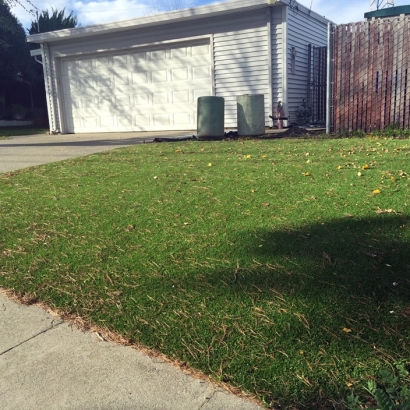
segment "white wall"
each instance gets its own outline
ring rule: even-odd
[[[307,95],[308,69],[308,45],[317,46],[327,46],[327,22],[316,20],[315,13],[309,14],[309,10],[305,8],[300,7],[300,11],[296,12],[289,9],[287,11],[287,43],[286,47],[287,57],[287,76],[288,100],[287,108],[290,113],[295,112]],[[296,69],[295,74],[291,72],[292,46],[296,48]],[[296,119],[292,117],[292,122]]]
[[[108,35],[101,35],[94,38],[70,40],[50,44],[51,57],[57,57],[81,53],[85,54],[96,53],[109,50],[124,49],[135,46],[159,42],[209,35],[213,35],[214,83],[215,95],[224,97],[226,110],[225,115],[225,126],[230,127],[236,127],[236,95],[255,93],[265,95],[266,123],[269,124],[269,75],[266,9],[262,9],[246,13],[240,13],[211,18],[205,18],[198,21],[170,24],[153,28],[137,29],[130,31]],[[56,67],[53,62],[52,73],[56,79]],[[56,90],[54,90],[57,104]]]
[[[269,124],[269,80],[268,47],[266,10],[250,15],[241,14],[225,25],[230,30],[214,33],[214,57],[215,79],[215,94],[225,98],[225,127],[236,127],[237,121],[237,108],[236,97],[245,94],[265,94],[265,122]]]

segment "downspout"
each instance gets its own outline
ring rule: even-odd
[[[333,25],[332,23],[328,23],[328,39],[327,62],[327,87],[326,110],[326,133],[329,134],[333,131],[332,123],[333,117],[333,73],[334,69],[333,64],[334,64],[333,41],[334,40]]]
[[[273,108],[273,84],[272,61],[272,8],[268,6],[267,13],[267,24],[268,46],[268,67],[269,73],[268,77],[269,87],[268,102],[269,106],[268,111],[269,109],[269,115],[274,115]],[[272,121],[272,127],[273,125],[273,119]]]
[[[283,29],[282,38],[282,104],[284,112],[284,116],[287,116],[289,119],[288,103],[288,54],[287,33],[288,11],[288,7],[283,5],[282,10],[282,31]],[[288,120],[286,125],[289,126],[289,120]]]
[[[43,65],[43,71],[46,91],[47,101],[48,116],[49,118],[50,134],[56,134],[60,132],[56,124],[56,110],[54,96],[54,89],[52,81],[51,70],[50,51],[47,43],[42,43],[41,46]]]

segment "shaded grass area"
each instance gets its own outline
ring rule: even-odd
[[[48,128],[31,125],[32,126],[10,126],[0,127],[0,139],[4,139],[13,136],[28,135],[45,134],[48,132]]]
[[[409,359],[410,314],[409,141],[373,138],[342,140],[296,140],[197,142],[140,145],[0,176],[1,191],[0,285],[21,293],[29,293],[53,307],[61,309],[118,332],[131,341],[149,346],[207,373],[216,380],[231,383],[275,406],[318,409],[343,408],[346,394],[372,377],[389,362]]]

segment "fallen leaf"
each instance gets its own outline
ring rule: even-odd
[[[392,209],[384,209],[378,208],[376,211],[377,214],[392,213],[396,213],[396,211]]]
[[[263,155],[262,158],[266,159],[267,157],[267,155]]]
[[[366,164],[362,166],[362,169],[365,170],[370,168],[368,164]]]
[[[351,333],[353,331],[351,329],[347,328],[343,328],[343,331],[347,333]]]
[[[311,176],[311,173],[310,172],[306,172],[305,171],[304,176]]]
[[[373,194],[380,194],[381,192],[381,190],[379,189],[377,189],[373,191]]]

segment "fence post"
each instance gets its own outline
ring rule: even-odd
[[[334,34],[333,31],[333,24],[328,22],[328,39],[327,62],[327,89],[326,112],[326,133],[330,134],[332,130],[333,112],[333,67],[334,60],[333,45]]]

